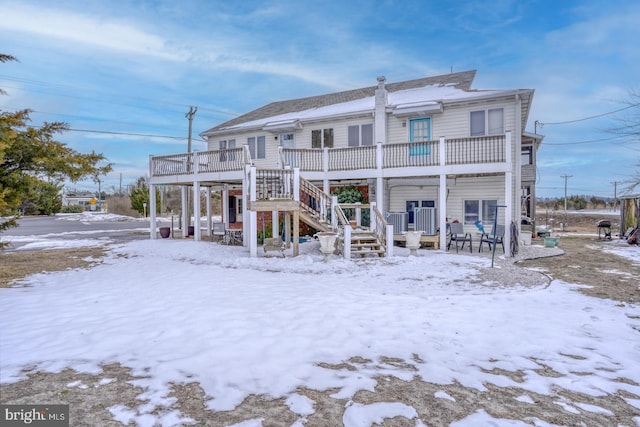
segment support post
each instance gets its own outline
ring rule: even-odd
[[[194,240],[199,241],[201,240],[201,217],[200,213],[201,211],[200,188],[200,181],[195,180],[193,187],[193,201],[194,223]]]
[[[149,209],[149,215],[150,235],[151,239],[157,239],[156,214],[156,209],[157,211],[155,193],[156,189],[156,185],[150,183],[149,187],[150,199],[149,197],[150,202]]]
[[[248,241],[250,256],[253,257],[257,257],[257,212],[253,210],[248,211],[245,206],[243,206],[243,210],[247,211],[249,215],[249,224],[244,226],[245,231],[243,233],[244,240]],[[256,170],[255,166],[251,166],[250,168],[249,201],[252,203],[256,201],[257,194],[256,193]]]
[[[345,227],[344,225],[344,234],[343,251],[344,259],[350,259],[351,257],[351,231],[352,231],[350,226],[346,225]]]
[[[441,173],[439,177],[439,192],[438,201],[439,225],[440,229],[439,238],[439,246],[442,251],[446,249],[447,230],[446,228],[447,222],[447,177],[445,173]],[[444,168],[446,164],[446,144],[445,137],[441,136],[439,139],[439,158],[440,166]]]
[[[393,256],[394,248],[394,238],[393,225],[391,224],[387,224],[386,229],[386,242],[387,244],[386,253],[388,257]]]
[[[293,256],[296,257],[299,255],[299,210],[294,210],[293,213]]]
[[[190,223],[188,212],[189,211],[188,204],[188,186],[181,186],[181,211],[182,233],[182,237],[185,238],[188,236],[188,227]]]

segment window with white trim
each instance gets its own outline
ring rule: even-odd
[[[333,148],[333,142],[334,137],[333,128],[322,129],[312,130],[312,148]]]
[[[363,146],[373,146],[373,124],[365,124],[363,125],[356,125],[348,126],[348,146],[352,147]]]
[[[476,136],[499,135],[504,133],[504,108],[495,108],[497,109],[492,109],[473,111],[470,114],[470,136]]]
[[[257,137],[251,137],[247,138],[247,143],[249,147],[251,159],[266,159],[266,140],[265,136],[259,136]]]
[[[478,219],[484,224],[493,224],[495,217],[495,207],[497,204],[497,200],[493,199],[487,200],[464,200],[464,224],[474,224]]]
[[[235,139],[231,139],[229,140],[223,140],[219,141],[219,148],[220,150],[224,150],[228,149],[235,148]],[[233,154],[225,153],[220,153],[220,161],[222,162],[227,161],[231,161],[235,159]]]

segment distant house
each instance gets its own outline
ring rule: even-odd
[[[102,210],[102,202],[97,199],[94,194],[90,193],[71,193],[63,192],[62,197],[62,206],[80,206],[84,208],[84,210],[89,211]]]
[[[466,231],[475,232],[477,220],[490,229],[498,211],[497,224],[513,224],[519,228],[521,215],[535,219],[536,153],[543,137],[525,131],[534,93],[534,89],[478,90],[471,88],[476,71],[468,71],[389,84],[384,77],[379,77],[376,86],[305,98],[274,102],[204,131],[200,135],[209,142],[207,151],[150,158],[151,187],[162,184],[182,185],[185,196],[188,186],[199,192],[201,188],[222,193],[223,219],[228,228],[241,227],[251,254],[256,254],[255,236],[258,230],[258,212],[266,212],[269,218],[281,212],[287,212],[286,218],[307,223],[317,230],[337,231],[347,254],[352,246],[345,244],[357,231],[342,214],[354,206],[337,206],[330,193],[339,187],[352,186],[367,197],[370,222],[367,227],[384,241],[382,252],[390,252],[390,239],[408,229],[417,229],[434,236],[435,247],[445,247],[448,222],[462,222]],[[200,220],[196,215],[195,239],[199,239]],[[199,212],[199,197],[194,197],[194,209]],[[396,228],[393,232],[383,231],[390,224]],[[510,238],[510,227],[506,227],[506,240]],[[274,220],[274,234],[279,230]]]

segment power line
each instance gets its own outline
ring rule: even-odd
[[[567,145],[586,144],[605,141],[616,139],[625,138],[627,137],[624,135],[618,135],[620,136],[616,136],[605,138],[593,140],[581,141],[574,142],[558,143],[544,143],[545,146],[552,146]]]
[[[635,103],[619,109],[612,111],[592,116],[567,121],[559,122],[548,122],[546,123],[538,121],[537,122],[540,126],[551,125],[561,125],[574,123],[593,119],[609,115],[635,107],[640,106],[640,103]]]

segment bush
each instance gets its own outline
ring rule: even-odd
[[[64,213],[80,213],[84,212],[84,207],[79,205],[64,205],[66,206],[62,206],[61,212]]]

